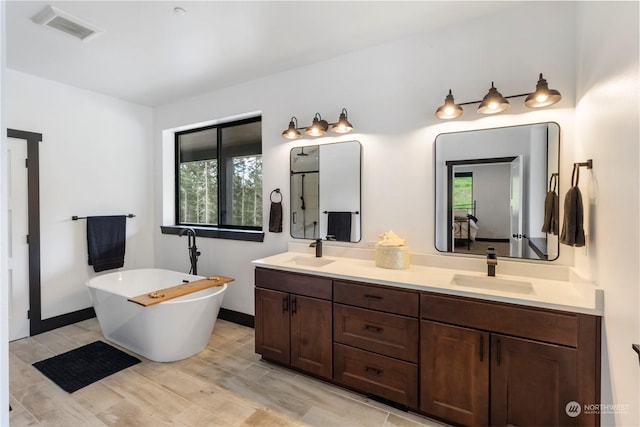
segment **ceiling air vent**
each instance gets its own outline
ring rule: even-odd
[[[65,12],[51,6],[47,6],[42,11],[32,18],[32,22],[55,29],[82,41],[88,41],[103,32],[101,30]]]

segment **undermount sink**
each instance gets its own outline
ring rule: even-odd
[[[493,290],[516,293],[523,294],[530,294],[534,293],[533,287],[530,282],[503,279],[494,277],[482,276],[478,276],[455,274],[450,284],[457,286],[472,288],[477,288],[489,290]]]
[[[299,256],[301,257],[296,257],[291,260],[294,264],[300,265],[316,267],[322,267],[329,264],[334,262],[334,260],[318,257],[305,257]]]

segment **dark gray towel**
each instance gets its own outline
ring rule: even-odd
[[[564,202],[564,218],[560,240],[561,243],[571,246],[581,247],[585,245],[585,236],[583,226],[583,208],[581,192],[577,186],[573,186],[566,194]]]
[[[350,242],[351,238],[352,216],[352,212],[328,212],[327,235],[332,236],[337,241],[341,241]]]
[[[282,232],[282,223],[283,219],[282,204],[281,202],[271,202],[270,210],[269,225],[269,231],[278,233]]]
[[[87,217],[88,264],[93,266],[95,272],[123,267],[124,263],[126,232],[126,216],[123,215],[119,216],[105,216]]]
[[[544,216],[543,225],[541,231],[547,233],[557,235],[559,234],[559,198],[555,191],[549,191],[546,196],[544,204]]]

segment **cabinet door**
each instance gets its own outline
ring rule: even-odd
[[[487,425],[489,418],[489,334],[485,332],[428,321],[421,321],[421,341],[420,385],[421,389],[420,410],[457,424],[468,425]]]
[[[290,362],[290,327],[289,318],[290,302],[288,293],[259,288],[255,288],[255,351],[266,359],[287,364]]]
[[[291,294],[291,365],[295,367],[326,378],[332,378],[333,355],[332,350],[332,302]]]
[[[573,418],[568,415],[566,409],[568,402],[577,401],[576,349],[550,344],[504,336],[492,334],[491,399],[491,425],[538,426],[555,426],[576,425],[577,418]]]

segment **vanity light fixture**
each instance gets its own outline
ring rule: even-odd
[[[532,108],[537,108],[552,105],[558,102],[561,98],[561,94],[556,89],[549,89],[548,84],[542,73],[541,72],[536,87],[536,91],[533,93],[528,95],[525,101],[525,106]]]
[[[329,125],[327,121],[322,119],[319,113],[316,113],[312,121],[312,125],[305,130],[305,134],[311,136],[324,136],[328,129]]]
[[[295,116],[291,118],[288,128],[282,132],[282,136],[287,139],[298,139],[302,137],[300,130],[304,131],[305,135],[316,137],[326,135],[330,125],[332,133],[333,132],[342,134],[351,132],[353,128],[352,124],[348,121],[348,113],[345,107],[343,108],[340,114],[338,121],[334,123],[329,123],[321,117],[320,113],[316,113],[310,126],[306,127],[298,127],[297,119]]]
[[[454,98],[450,89],[448,94],[445,99],[445,103],[437,109],[436,113],[436,117],[443,119],[453,119],[458,117],[463,114],[463,110],[460,105],[455,103]]]
[[[347,114],[348,114],[346,108],[343,108],[339,117],[338,122],[333,125],[331,129],[333,132],[340,133],[350,133],[353,128],[352,124],[348,121]]]
[[[301,134],[297,129],[297,119],[294,115],[291,119],[287,130],[283,131],[282,136],[287,139],[297,139],[301,138]]]
[[[547,81],[543,77],[541,72],[535,92],[528,94],[523,94],[504,96],[496,89],[493,82],[487,94],[481,101],[475,101],[460,103],[455,103],[451,89],[445,99],[445,103],[438,108],[435,114],[437,118],[444,119],[454,119],[460,117],[463,113],[462,105],[480,104],[477,110],[479,114],[495,114],[506,110],[510,108],[509,98],[526,97],[524,105],[530,108],[539,108],[549,106],[554,104],[561,100],[561,96],[560,92],[554,89],[549,89]]]
[[[510,108],[509,102],[494,86],[494,82],[492,82],[489,91],[485,96],[479,106],[476,112],[483,114],[493,114],[505,111]]]

